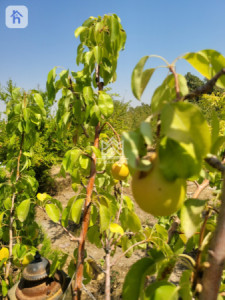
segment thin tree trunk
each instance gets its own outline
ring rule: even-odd
[[[110,282],[110,272],[111,274],[110,269],[110,251],[109,247],[110,243],[107,239],[106,250],[106,256],[105,260],[106,264],[105,283],[105,300],[110,300],[111,296],[110,298],[110,289],[111,291]]]
[[[222,197],[222,201],[216,229],[210,246],[209,255],[209,267],[205,269],[202,282],[203,288],[202,292],[200,295],[200,300],[216,300],[218,296],[219,289],[224,266],[225,258],[225,172],[223,172],[223,180]]]
[[[86,196],[84,210],[84,214],[82,224],[82,229],[80,235],[78,249],[78,254],[77,267],[75,281],[75,286],[73,296],[72,295],[73,300],[81,300],[82,286],[83,274],[84,266],[85,244],[90,218],[91,197],[93,191],[96,174],[96,156],[94,152],[92,154],[91,168],[89,181],[86,190]],[[100,122],[99,121],[95,129],[94,147],[99,148],[99,137],[101,130]],[[98,87],[99,90],[103,90],[103,85],[100,81],[99,71],[99,67],[97,64],[96,69],[96,80]]]
[[[15,206],[16,192],[14,192],[12,196],[11,203],[10,215],[9,226],[9,260],[6,267],[5,277],[6,281],[8,277],[10,272],[11,262],[12,258],[13,240],[13,232],[14,214]],[[20,177],[20,162],[22,154],[22,149],[24,141],[24,134],[23,132],[21,138],[19,154],[17,160],[17,166],[16,179],[15,183],[17,183]]]

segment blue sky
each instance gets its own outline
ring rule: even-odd
[[[112,1],[90,0],[79,1],[75,0],[58,1],[52,0],[0,0],[0,83],[4,86],[9,77],[19,86],[27,90],[39,86],[44,89],[48,72],[55,66],[61,66],[75,71],[79,69],[76,65],[76,49],[79,42],[74,36],[74,30],[79,26],[90,16],[97,16],[115,12],[121,19],[121,23],[127,33],[127,42],[124,50],[120,55],[117,72],[117,82],[111,85],[112,91],[120,94],[125,101],[131,100],[133,106],[140,103],[132,96],[130,82],[132,70],[140,58],[145,55],[156,54],[163,56],[169,61],[173,61],[177,56],[190,51],[195,51],[212,48],[225,55],[225,0],[210,1],[206,0],[173,1],[163,0],[154,1],[150,0],[116,0]],[[29,12],[29,23],[26,29],[8,29],[5,24],[5,8],[10,5],[26,5]],[[166,74],[166,70],[160,69],[153,77],[143,96],[143,103],[150,103],[152,92],[161,82]],[[177,71],[183,74],[189,71],[197,75],[193,68],[182,60],[177,64]],[[150,60],[147,66],[162,64],[159,60]],[[4,106],[0,104],[0,111]]]

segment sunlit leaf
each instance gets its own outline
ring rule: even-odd
[[[175,79],[173,74],[170,75],[166,77],[166,78],[161,85],[157,88],[156,89],[152,97],[151,101],[151,105],[152,111],[153,113],[161,111],[165,104],[172,102],[173,100],[177,98],[176,94],[175,85]],[[187,94],[188,93],[188,89],[187,84],[185,77],[177,73],[180,91],[180,95],[183,96]]]
[[[49,217],[52,221],[57,223],[59,221],[60,215],[60,211],[58,207],[55,204],[51,203],[50,204],[46,204],[45,207],[46,213],[47,213]]]
[[[84,26],[81,26],[77,28],[74,33],[74,34],[77,39],[79,35],[83,32],[87,30],[88,30],[88,28]]]
[[[122,235],[124,234],[124,230],[123,229],[119,224],[115,223],[111,223],[109,227],[110,231],[114,233],[118,233]]]
[[[165,105],[162,111],[161,116],[161,128],[162,134],[166,135],[167,137],[186,144],[193,143],[196,154],[200,159],[204,157],[209,153],[211,144],[211,136],[208,124],[207,123],[199,108],[191,103],[183,102],[178,102]]]
[[[104,92],[100,91],[99,93],[98,104],[100,110],[102,114],[106,117],[108,117],[113,113],[114,107],[112,98],[107,94]]]
[[[83,205],[85,200],[83,199],[77,199],[73,204],[71,208],[71,217],[73,221],[77,224],[79,224],[82,211]]]
[[[195,52],[188,53],[183,56],[183,58],[189,62],[193,67],[205,77],[208,79],[210,79],[217,73],[222,69],[224,68],[225,64],[225,57],[220,53],[214,50],[210,49],[206,49],[195,53]],[[222,88],[225,88],[225,77],[224,75],[220,77],[216,83],[216,85]]]
[[[30,207],[30,199],[29,199],[22,201],[19,205],[16,210],[17,212],[17,216],[20,221],[23,222],[25,221],[28,215]]]
[[[142,298],[145,300],[159,300],[163,299],[174,300],[178,300],[178,291],[177,287],[173,284],[169,282],[165,281],[158,281],[160,282],[155,282],[149,285],[145,291],[145,296]]]

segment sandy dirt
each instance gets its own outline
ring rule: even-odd
[[[36,215],[36,220],[43,228],[51,240],[53,249],[57,249],[67,253],[72,257],[74,249],[77,247],[77,243],[70,240],[70,238],[61,227],[50,220],[43,210],[37,208]],[[121,291],[123,282],[127,272],[132,264],[141,258],[145,256],[145,251],[138,250],[134,252],[130,258],[122,257],[119,261],[117,265],[113,267],[111,285],[112,292],[111,299],[114,300],[121,299]],[[56,166],[54,166],[51,171],[51,176],[56,179],[57,186],[57,190],[54,198],[60,200],[64,208],[66,206],[69,199],[75,195],[75,194],[71,187],[71,181],[69,175],[65,178],[59,177],[58,175],[60,168]],[[98,280],[94,280],[89,284],[87,286],[88,291],[92,293],[95,299],[104,300],[104,272],[98,276]],[[86,245],[87,252],[89,257],[94,259],[100,266],[100,262],[105,256],[103,249],[98,249],[94,244],[90,244],[87,240]],[[154,225],[155,221],[154,217],[144,212],[135,204],[135,211],[139,217],[143,225]],[[179,266],[177,266],[171,277],[171,281],[175,283],[179,280],[182,270]],[[203,199],[208,199],[212,197],[212,189],[209,187],[202,192],[200,198]],[[188,197],[191,197],[196,189],[195,183],[188,182],[188,188],[187,193]],[[117,250],[113,260],[122,254],[121,248],[117,248]],[[123,193],[128,195],[132,198],[131,192],[129,188],[125,188]],[[84,291],[82,299],[94,299]],[[79,230],[76,229],[76,235],[79,236]],[[69,264],[70,259],[68,259]]]

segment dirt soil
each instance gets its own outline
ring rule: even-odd
[[[77,242],[71,241],[69,236],[61,227],[50,220],[44,211],[37,209],[36,214],[36,221],[40,224],[51,240],[52,244],[52,248],[68,253],[72,259],[74,249],[77,247]],[[130,258],[122,257],[119,261],[117,265],[113,267],[111,274],[112,274],[111,283],[111,299],[114,300],[122,299],[121,292],[124,279],[131,265],[141,258],[145,256],[145,252],[140,250],[134,252]],[[51,176],[56,180],[57,188],[54,198],[60,200],[64,208],[66,206],[69,199],[75,195],[74,191],[72,190],[70,177],[63,178],[58,176],[60,168],[61,167],[55,166],[51,169]],[[91,299],[104,300],[104,273],[100,273],[96,280],[92,280],[86,287],[86,292],[84,289],[82,299]],[[86,244],[87,253],[89,258],[93,258],[98,264],[100,267],[100,262],[105,256],[103,249],[99,249],[94,245],[87,241]],[[135,203],[135,211],[139,217],[143,225],[153,226],[156,221],[154,217],[141,210]],[[171,276],[170,280],[174,283],[178,282],[183,269],[178,265]],[[211,199],[213,190],[209,187],[201,193],[199,198],[204,199]],[[196,189],[196,185],[192,182],[188,182],[188,187],[187,191],[188,197],[191,197]],[[125,188],[123,193],[133,198],[130,188]],[[122,254],[122,250],[118,247],[114,259]],[[76,235],[79,236],[79,228],[76,232]],[[71,299],[71,297],[67,295],[66,299]],[[68,258],[68,264],[71,259]],[[67,268],[65,265],[65,272]]]

